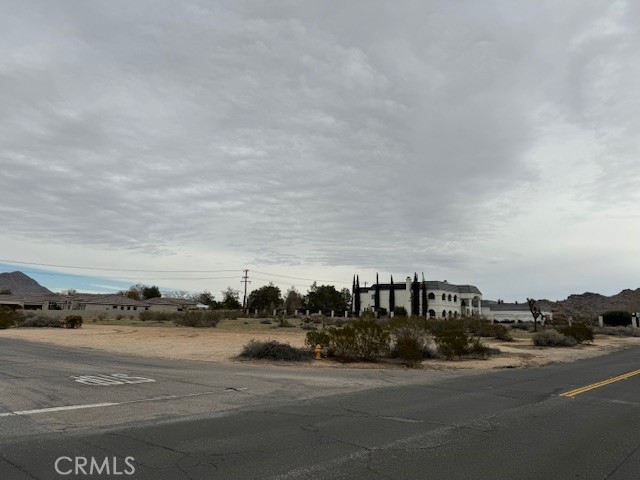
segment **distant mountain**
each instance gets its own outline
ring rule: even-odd
[[[591,319],[596,318],[604,312],[612,310],[623,310],[631,312],[640,312],[640,288],[634,290],[626,289],[615,295],[611,296],[605,296],[600,294],[589,292],[571,295],[565,300],[554,302],[548,302],[555,313],[558,313],[576,318],[583,317]]]
[[[0,273],[0,291],[9,290],[14,295],[23,295],[27,294],[32,295],[45,295],[52,294],[52,292],[27,275],[19,271],[4,273]]]

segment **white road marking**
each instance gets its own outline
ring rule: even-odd
[[[219,391],[207,391],[203,392],[200,392],[177,395],[170,395],[139,399],[120,402],[111,402],[92,404],[51,407],[39,409],[8,412],[0,413],[0,417],[21,416],[72,410],[95,408],[110,407],[139,403],[160,401],[167,400],[172,400],[195,397],[222,393]]]
[[[28,415],[61,411],[105,407],[118,405],[118,403],[114,403],[108,402],[110,403],[87,404],[83,405],[72,405],[68,406],[52,407],[40,409],[17,411],[12,412],[0,413],[0,417],[12,416],[17,415]]]
[[[156,380],[150,378],[130,376],[128,374],[115,373],[111,374],[86,375],[74,376],[70,376],[77,382],[85,385],[96,386],[118,385],[131,384],[152,383]]]

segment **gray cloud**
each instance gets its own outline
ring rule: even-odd
[[[544,168],[531,158],[543,137],[548,143],[561,136],[554,124],[570,125],[602,144],[602,156],[584,164],[603,172],[596,184],[590,176],[572,192],[589,209],[597,199],[637,183],[638,129],[638,7],[632,2],[575,1],[562,2],[401,2],[350,2],[346,5],[321,2],[107,2],[24,2],[3,6],[0,32],[0,213],[6,234],[19,238],[47,237],[48,241],[135,252],[174,253],[178,244],[205,243],[212,249],[248,254],[247,261],[262,264],[348,266],[404,271],[416,265],[461,271],[478,257],[477,239],[495,238],[514,217],[530,210],[529,204],[509,200],[509,194],[545,185]],[[615,204],[632,202],[629,197],[612,200]],[[511,249],[497,241],[492,248]]]

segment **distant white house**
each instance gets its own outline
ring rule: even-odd
[[[362,312],[367,310],[389,312],[395,307],[403,307],[409,315],[418,315],[433,318],[453,318],[472,314],[482,315],[482,293],[475,285],[460,285],[452,284],[446,281],[419,281],[415,275],[413,280],[408,276],[404,282],[374,284],[368,287],[363,287],[354,281],[354,296],[359,296],[359,306],[357,301],[352,301],[352,311],[356,312],[357,307]],[[376,305],[376,295],[378,299]]]
[[[484,315],[488,318],[497,322],[533,322],[533,317],[527,303],[510,303],[491,301],[482,301]],[[536,305],[540,308],[541,314],[540,321],[553,319],[553,313],[548,304],[544,302],[538,302]]]

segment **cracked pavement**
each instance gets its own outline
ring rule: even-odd
[[[458,371],[322,369],[290,366],[200,363],[110,355],[88,350],[74,350],[0,339],[0,424],[0,478],[10,480],[76,478],[194,479],[538,479],[636,479],[640,470],[640,375],[567,399],[558,393],[637,369],[640,365],[640,348],[633,348],[603,357],[533,369],[476,372]],[[53,465],[60,456],[117,459],[134,458],[134,475],[59,475]],[[107,375],[115,373],[148,378],[156,381],[132,385],[86,386],[73,381],[73,375]],[[73,410],[50,411],[51,407],[79,405],[110,405]],[[10,413],[25,410],[37,412],[20,415]]]

